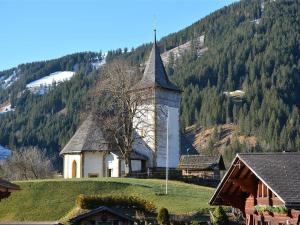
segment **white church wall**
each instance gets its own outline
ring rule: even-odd
[[[73,163],[75,160],[76,164],[76,178],[80,178],[81,176],[81,155],[79,154],[65,154],[64,157],[64,178],[72,178],[72,171]]]
[[[148,166],[151,167],[153,166],[153,152],[155,148],[155,108],[152,102],[149,103],[151,104],[145,104],[138,107],[137,114],[133,121],[133,125],[136,129],[137,134],[140,138],[136,139],[136,140],[133,146],[133,149],[139,153],[143,155],[148,157]]]
[[[134,149],[138,152],[148,157],[149,158],[147,166],[150,167],[166,167],[166,161],[167,141],[168,139],[169,159],[169,167],[173,168],[177,168],[179,163],[180,145],[180,130],[179,119],[180,97],[180,93],[161,89],[156,89],[153,96],[155,96],[155,100],[150,101],[146,104],[140,106],[138,111],[141,112],[134,121],[135,126],[139,124],[137,131],[138,135],[143,136],[143,132],[146,135],[141,140],[134,143]],[[168,137],[166,136],[168,131]]]
[[[180,132],[179,117],[180,97],[179,93],[161,90],[156,90],[157,116],[157,136],[156,144],[157,142],[156,151],[156,157],[157,167],[166,167],[167,145],[169,153],[168,156],[168,166],[171,168],[177,168],[179,163],[180,145]]]
[[[169,167],[173,168],[177,168],[179,164],[179,160],[180,156],[179,157],[180,151],[180,136],[179,117],[179,110],[178,108],[168,107],[169,115],[169,119],[168,130],[169,132],[168,136],[169,144],[168,142],[169,148],[168,160],[169,162]]]
[[[84,154],[84,177],[94,176],[103,177],[104,175],[103,171],[104,169],[103,160],[104,156],[104,152],[98,151],[97,152],[93,151],[85,151]]]

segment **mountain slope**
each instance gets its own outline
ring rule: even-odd
[[[183,128],[195,124],[199,125],[207,129],[219,125],[233,123],[240,135],[247,137],[256,137],[258,149],[265,151],[300,150],[300,119],[299,115],[300,99],[300,19],[300,0],[287,1],[283,0],[270,1],[258,0],[244,0],[220,9],[179,32],[171,34],[161,39],[158,44],[162,53],[190,41],[190,50],[181,55],[179,59],[169,60],[166,69],[170,77],[182,90],[181,123]],[[16,107],[15,112],[6,114],[0,118],[0,144],[14,148],[31,145],[36,145],[46,149],[48,153],[58,159],[58,153],[74,132],[80,121],[79,112],[84,111],[87,98],[87,92],[92,88],[97,75],[90,66],[90,61],[97,56],[95,52],[53,61],[49,65],[45,62],[26,64],[4,72],[3,79],[7,79],[16,71],[17,75],[25,73],[14,84],[0,91],[0,102],[7,102],[9,95],[12,106]],[[73,70],[75,65],[79,68],[77,74],[68,82],[62,84],[44,96],[35,96],[28,92],[20,93],[29,82],[41,78],[40,71],[45,76],[60,70]],[[108,52],[106,61],[121,57],[142,65],[148,57],[151,44],[145,44],[130,52],[119,50]],[[206,50],[199,58],[193,40],[205,34],[205,40],[203,46]],[[254,149],[238,145],[232,145],[231,152],[244,151],[250,151]],[[239,96],[232,96],[224,93],[244,93]],[[57,165],[61,166],[60,162],[56,160]]]
[[[162,51],[168,50],[205,33],[205,45],[208,49],[201,57],[197,57],[195,48],[191,47],[191,51],[179,60],[168,65],[167,70],[173,81],[184,90],[183,94],[181,120],[183,128],[195,123],[205,127],[211,127],[218,124],[235,123],[242,135],[256,136],[263,151],[278,151],[287,150],[294,151],[300,148],[300,120],[299,116],[300,98],[300,45],[299,41],[300,35],[300,4],[300,0],[290,1],[278,0],[274,1],[262,0],[244,0],[217,11],[183,30],[163,38],[159,43]],[[124,56],[128,59],[139,62],[145,60],[149,51],[149,45],[145,45],[136,49],[133,53]],[[238,90],[243,94],[242,98],[233,98],[224,94]]]

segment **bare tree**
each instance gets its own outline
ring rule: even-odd
[[[133,151],[133,144],[151,137],[151,122],[147,120],[147,113],[151,110],[150,104],[144,104],[148,101],[152,101],[149,97],[151,93],[151,90],[145,90],[137,92],[132,89],[137,82],[141,77],[141,72],[137,66],[134,66],[123,60],[117,60],[108,63],[102,68],[101,77],[96,89],[93,90],[92,96],[97,99],[97,103],[93,107],[93,112],[99,119],[102,126],[108,136],[113,139],[112,141],[122,155],[125,162],[125,176],[129,176],[132,173],[130,156]]]
[[[14,151],[11,158],[6,161],[2,166],[4,174],[4,176],[10,179],[15,180],[24,180],[37,179],[48,178],[53,176],[53,172],[51,160],[46,156],[44,151],[41,150],[36,147],[30,147],[28,148],[22,148],[17,151]]]

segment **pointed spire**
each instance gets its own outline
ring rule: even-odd
[[[177,86],[170,82],[167,75],[161,58],[159,49],[157,45],[156,34],[156,29],[154,29],[154,41],[150,55],[148,60],[146,63],[146,68],[145,68],[143,76],[139,83],[133,88],[136,89],[143,89],[153,87],[158,87],[171,90],[174,91],[180,91],[180,90]]]

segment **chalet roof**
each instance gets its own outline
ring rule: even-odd
[[[144,89],[152,87],[158,87],[171,90],[174,91],[180,91],[180,90],[177,86],[170,82],[167,75],[161,58],[159,49],[156,42],[156,37],[155,35],[155,40],[153,44],[151,52],[144,71],[142,79],[133,87],[133,90],[137,90]]]
[[[101,127],[101,124],[95,120],[92,116],[88,116],[88,117],[81,125],[70,140],[65,146],[61,152],[59,153],[61,154],[72,153],[78,153],[84,151],[107,151],[109,146],[107,145],[109,144],[104,137]]]
[[[0,188],[2,189],[6,189],[8,192],[16,190],[20,190],[20,187],[17,185],[5,180],[0,178]]]
[[[212,170],[215,168],[217,168],[221,170],[225,170],[225,167],[222,156],[217,156],[197,155],[182,155],[180,158],[180,166],[179,164],[180,169],[187,169],[208,170]]]
[[[75,223],[89,217],[101,212],[108,212],[117,216],[120,218],[125,219],[123,220],[128,220],[133,222],[134,220],[130,217],[116,210],[109,208],[105,206],[101,206],[97,208],[88,212],[78,216],[71,219],[70,220],[71,224],[74,223]]]
[[[227,173],[223,178],[210,201],[210,204],[215,204],[219,202],[218,197],[220,193],[226,184],[230,183],[231,181],[237,173],[233,170],[241,166],[236,166],[240,161],[260,180],[284,203],[286,207],[291,208],[300,209],[300,194],[299,190],[300,184],[300,152],[281,152],[279,153],[247,153],[237,154],[237,155]]]

